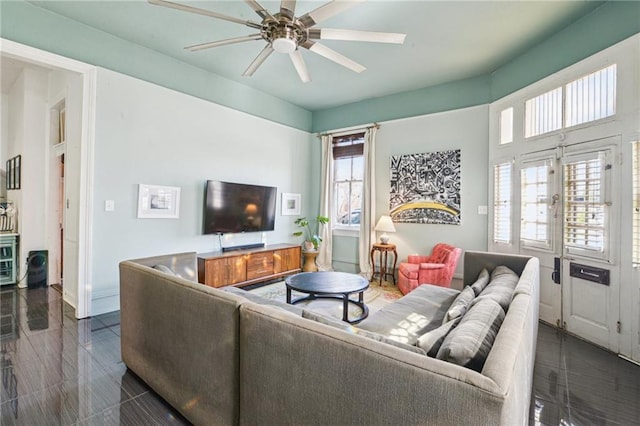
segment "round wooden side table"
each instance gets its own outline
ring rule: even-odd
[[[302,271],[305,272],[317,272],[318,268],[316,263],[316,259],[318,255],[319,251],[304,251],[302,252],[304,260]]]
[[[374,243],[371,252],[371,262],[373,271],[370,281],[374,281],[375,276],[378,275],[380,285],[387,277],[391,277],[394,285],[396,285],[395,274],[397,259],[397,252],[395,244],[390,244]],[[393,258],[393,266],[390,271],[387,271],[388,259],[388,254],[392,252]],[[376,271],[376,265],[374,256],[377,251],[379,254],[379,270]]]

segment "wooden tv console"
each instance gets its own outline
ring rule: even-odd
[[[198,281],[203,284],[214,287],[220,287],[230,285],[242,286],[270,280],[296,273],[301,271],[301,246],[291,244],[276,244],[258,248],[224,252],[215,252],[198,254]]]

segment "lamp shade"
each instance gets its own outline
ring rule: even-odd
[[[389,236],[385,233],[390,232],[396,232],[394,225],[390,216],[382,215],[379,220],[375,227],[375,231],[382,231],[383,233],[380,238],[382,244],[387,244],[389,240]]]

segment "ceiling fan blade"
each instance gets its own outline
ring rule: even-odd
[[[263,19],[267,17],[275,21],[276,20],[270,12],[262,6],[255,0],[245,0],[246,3]]]
[[[352,0],[346,1],[338,0],[334,0],[324,5],[319,7],[312,11],[301,16],[299,20],[307,29],[319,23],[354,6],[358,3],[365,1],[366,0]]]
[[[280,11],[281,15],[287,16],[289,19],[293,19],[295,15],[296,0],[282,0],[281,2]]]
[[[310,82],[311,80],[309,73],[300,51],[297,48],[293,53],[288,53],[298,74],[300,79],[304,83]]]
[[[255,72],[268,57],[274,50],[271,45],[267,45],[252,62],[242,75],[243,76],[252,76]]]
[[[395,33],[376,32],[342,29],[326,29],[309,29],[309,38],[314,39],[331,40],[352,41],[403,44],[407,34]]]
[[[355,72],[360,73],[367,69],[358,63],[325,46],[319,43],[308,40],[302,44],[303,47],[311,51],[337,63],[338,64],[350,69]]]
[[[251,35],[233,38],[211,42],[185,47],[186,50],[195,51],[217,47],[232,44],[250,41],[259,40],[263,38],[260,33]]]
[[[261,29],[263,25],[250,21],[246,21],[238,18],[203,9],[193,7],[164,0],[148,0],[149,4],[161,6],[183,11],[202,15],[224,20],[248,26],[257,29]]]

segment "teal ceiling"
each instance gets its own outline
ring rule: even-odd
[[[274,53],[252,77],[241,77],[242,73],[264,45],[264,41],[254,41],[195,52],[184,51],[185,46],[250,34],[256,31],[241,25],[193,14],[151,5],[144,1],[86,1],[33,1],[29,3],[117,37],[276,97],[310,111],[323,110],[368,99],[435,86],[488,74],[504,65],[598,7],[602,2],[584,1],[367,1],[319,24],[320,28],[338,28],[407,33],[405,44],[400,46],[358,42],[322,41],[329,47],[366,66],[368,70],[358,74],[303,49],[303,55],[311,74],[312,82],[301,83],[288,57]],[[260,19],[247,4],[239,1],[187,1],[181,3],[255,21]],[[298,1],[297,16],[323,5],[324,1]],[[279,10],[279,1],[260,1],[270,11]],[[170,75],[166,79],[180,79],[181,75]],[[94,48],[98,54],[103,47],[97,44]]]

